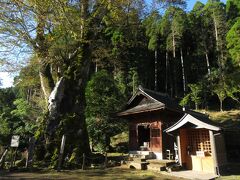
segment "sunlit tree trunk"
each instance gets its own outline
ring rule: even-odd
[[[168,53],[166,50],[166,63],[165,61],[166,65],[165,69],[166,67],[165,76],[165,91],[167,94],[168,90],[168,65],[169,67],[168,60]]]
[[[207,50],[205,50],[205,56],[207,68],[208,75],[209,77],[211,73],[210,66],[209,59]]]
[[[183,55],[182,48],[180,48],[181,63],[182,73],[183,88],[184,95],[185,97],[186,90],[186,86],[185,73],[184,64]]]
[[[158,54],[157,49],[154,51],[155,55],[155,86],[154,87],[155,91],[157,91],[158,81]]]

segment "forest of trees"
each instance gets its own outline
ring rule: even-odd
[[[2,71],[19,72],[14,81],[14,87],[0,90],[0,145],[7,145],[12,134],[19,134],[24,140],[22,146],[27,143],[29,136],[35,136],[38,146],[36,155],[38,160],[49,159],[55,162],[60,141],[63,134],[67,136],[66,154],[70,154],[70,163],[78,163],[81,153],[91,153],[90,145],[104,151],[109,145],[110,137],[122,131],[125,127],[123,121],[116,120],[114,113],[120,110],[129,97],[134,93],[138,85],[167,94],[178,101],[181,105],[194,109],[212,109],[221,111],[225,108],[238,108],[240,71],[240,0],[227,0],[226,4],[216,0],[210,0],[205,4],[197,1],[191,11],[186,11],[186,2],[182,0],[156,0],[152,2],[141,0],[28,0],[1,0],[0,5],[0,63]]]

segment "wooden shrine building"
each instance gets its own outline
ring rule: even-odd
[[[129,146],[130,154],[144,154],[149,155],[148,157],[162,160],[165,159],[174,159],[187,169],[191,169],[199,171],[211,172],[217,174],[220,166],[224,165],[226,162],[226,157],[224,139],[221,132],[222,132],[220,127],[212,122],[206,115],[192,111],[185,110],[169,97],[165,94],[160,93],[140,87],[139,87],[137,91],[128,102],[123,111],[116,114],[120,117],[128,120],[129,124]]]
[[[173,125],[165,130],[166,133],[174,135],[176,139],[178,147],[178,156],[180,164],[188,169],[191,169],[196,171],[200,171],[212,173],[219,174],[221,168],[225,166],[227,162],[225,145],[223,133],[221,128],[217,125],[211,121],[209,119],[206,115],[198,113],[191,111],[189,111],[177,122]]]
[[[174,151],[174,137],[163,132],[163,130],[169,127],[179,120],[184,114],[182,111],[180,106],[169,98],[167,95],[163,94],[157,93],[153,91],[139,87],[137,91],[128,102],[124,110],[117,115],[128,120],[129,124],[129,149],[131,153],[138,153],[142,151],[150,151],[154,153],[153,155],[158,159],[163,159],[167,158],[165,154],[166,150]]]

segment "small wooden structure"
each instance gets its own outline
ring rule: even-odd
[[[152,155],[158,159],[167,159],[169,155],[173,155],[174,149],[174,137],[168,134],[163,132],[163,130],[169,127],[179,120],[184,114],[181,107],[175,102],[165,94],[158,93],[150,90],[139,87],[137,91],[128,102],[125,108],[122,112],[118,113],[118,116],[127,119],[129,123],[129,148],[131,153],[139,153],[147,155]],[[173,158],[173,156],[170,157]]]
[[[165,94],[160,93],[139,87],[137,91],[128,102],[124,110],[118,113],[117,115],[128,120],[129,124],[129,144],[130,154],[138,154],[145,155],[145,158],[155,158],[160,160],[167,159],[174,159],[184,167],[188,169],[219,174],[219,169],[226,164],[226,154],[223,134],[222,133],[222,129],[211,121],[206,115],[192,111],[186,110],[186,111],[174,101]]]
[[[225,146],[223,133],[221,128],[217,125],[208,119],[206,115],[191,111],[188,111],[179,121],[164,131],[175,136],[177,140],[178,148],[178,152],[179,160],[180,164],[188,169],[218,174],[222,167],[227,163]]]

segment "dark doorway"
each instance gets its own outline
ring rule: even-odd
[[[139,147],[144,145],[144,142],[150,142],[150,129],[148,125],[141,125],[139,126],[138,127],[138,143]]]

